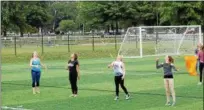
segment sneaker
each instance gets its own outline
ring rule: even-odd
[[[164,105],[169,106],[172,104],[169,102],[168,102]]]
[[[130,97],[131,96],[127,95],[125,97],[126,100],[130,99]]]
[[[117,95],[114,99],[114,100],[118,100],[119,98]]]
[[[74,97],[74,94],[72,94],[68,97]]]
[[[77,94],[74,94],[73,97],[77,97]]]
[[[172,106],[175,106],[176,102],[174,102],[170,105]]]
[[[202,85],[202,82],[198,82],[197,86],[198,85]]]
[[[35,92],[39,94],[40,94],[40,91]]]

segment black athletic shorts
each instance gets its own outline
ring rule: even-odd
[[[173,75],[164,75],[164,78],[173,78]]]

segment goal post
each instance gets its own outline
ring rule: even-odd
[[[121,55],[125,58],[139,58],[151,56],[172,55],[191,55],[193,54],[197,44],[202,41],[201,26],[199,25],[190,25],[186,26],[147,26],[133,27],[129,27],[126,32],[117,55]]]

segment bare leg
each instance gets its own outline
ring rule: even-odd
[[[36,88],[34,87],[32,88],[33,94],[36,94]]]
[[[36,87],[36,92],[39,93],[40,93],[40,88],[38,87]]]
[[[170,94],[169,85],[169,81],[166,79],[164,79],[164,83],[166,94],[166,106],[170,101]]]
[[[174,79],[169,79],[169,85],[171,92],[173,100],[173,103],[177,102],[176,101],[175,93],[174,86]]]

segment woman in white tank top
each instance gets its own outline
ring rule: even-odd
[[[125,71],[125,66],[123,62],[122,61],[122,57],[120,56],[118,56],[115,62],[114,60],[109,66],[108,64],[109,69],[111,67],[113,68],[115,79],[114,77],[116,89],[116,96],[114,100],[118,100],[119,98],[119,84],[121,87],[124,91],[126,95],[126,99],[129,99],[130,97],[128,92],[125,86],[124,85]]]

